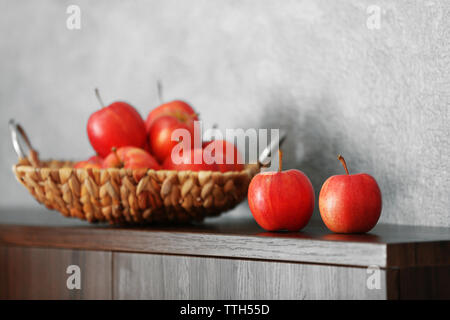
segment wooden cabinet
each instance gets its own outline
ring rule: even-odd
[[[380,289],[369,290],[366,285],[367,275],[365,268],[320,265],[239,259],[230,259],[130,253],[116,253],[114,257],[114,280],[118,285],[114,287],[114,297],[120,299],[276,299],[387,299],[386,280],[386,270],[380,270]]]
[[[220,218],[202,224],[176,227],[164,226],[141,228],[123,228],[103,226],[28,226],[0,225],[0,298],[5,299],[377,299],[450,298],[450,230],[445,228],[405,227],[379,225],[368,235],[332,235],[321,224],[311,224],[302,233],[269,233],[262,230],[250,219]],[[73,265],[79,267],[81,289],[67,287],[67,280],[71,275],[66,269]]]
[[[103,251],[70,250],[64,249],[39,248],[16,246],[0,246],[0,299],[110,299],[112,295],[112,275],[111,271],[112,253]],[[70,290],[67,285],[67,280],[74,273],[68,266],[78,266],[81,272],[80,283],[80,289]]]

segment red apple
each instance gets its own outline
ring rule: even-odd
[[[101,169],[102,167],[102,165],[88,162],[89,161],[78,161],[73,167],[73,168],[78,169],[82,168],[86,169],[91,168]]]
[[[92,156],[87,160],[88,162],[97,164],[102,165],[104,160],[103,158],[97,155],[93,155],[95,156]]]
[[[194,129],[184,121],[172,116],[162,116],[155,120],[150,128],[149,133],[149,147],[153,155],[161,162],[171,155],[173,147],[179,143],[178,141],[172,141],[172,133],[177,129],[185,129],[189,132],[191,139],[191,147],[193,146],[194,140]]]
[[[142,149],[134,147],[123,147],[118,149],[113,148],[113,150],[105,159],[103,163],[103,167],[108,168],[124,168],[137,169],[146,168],[150,169],[159,170],[160,166],[158,163],[149,153]]]
[[[219,171],[223,172],[232,171],[240,171],[244,169],[244,167],[241,154],[237,148],[234,144],[225,140],[215,140],[208,142],[203,142],[204,151],[208,157],[210,154],[212,158],[218,160],[217,164]]]
[[[149,114],[145,122],[147,131],[148,133],[155,120],[162,116],[173,116],[177,118],[181,121],[186,123],[193,128],[193,122],[198,120],[198,116],[190,105],[183,101],[177,100],[165,103],[153,109]]]
[[[268,231],[284,230],[297,231],[306,226],[310,219],[313,212],[315,199],[313,187],[309,179],[303,172],[293,169],[282,172],[282,154],[279,150],[280,163],[278,172],[265,172],[257,174],[252,180],[249,186],[248,195],[248,201],[250,209],[257,223],[263,228]]]
[[[126,146],[144,147],[146,142],[147,136],[144,121],[134,107],[124,102],[115,102],[106,107],[103,107],[91,115],[88,121],[87,128],[88,137],[94,150],[102,157],[106,157],[111,151],[113,147],[118,148]],[[102,104],[101,100],[96,89],[97,96]]]
[[[103,160],[101,157],[97,156],[93,156],[88,159],[89,160],[77,162],[74,166],[74,168],[94,168],[101,169],[103,165]]]
[[[380,216],[382,208],[382,194],[376,181],[370,174],[363,173],[349,175],[347,166],[343,157],[339,155],[338,158],[342,163],[346,172],[346,175],[336,175],[327,179],[323,185],[319,197],[319,208],[322,219],[327,227],[332,231],[338,233],[364,233],[370,231],[376,224]]]
[[[218,171],[218,167],[215,163],[207,164],[204,160],[204,156],[203,149],[197,148],[191,150],[187,152],[183,152],[181,155],[181,163],[177,164],[174,162],[171,156],[167,157],[163,164],[163,169],[170,170],[176,170],[180,171],[184,170],[197,171]],[[195,163],[195,157],[201,159],[201,163]]]

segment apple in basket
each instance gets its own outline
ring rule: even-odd
[[[92,146],[99,156],[104,157],[109,155],[113,147],[118,148],[126,146],[134,146],[142,149],[146,145],[147,135],[145,128],[145,124],[142,118],[135,108],[128,103],[119,101],[111,103],[109,106],[104,106],[97,89],[96,94],[102,108],[91,115],[87,124],[87,133]]]
[[[117,149],[113,148],[112,152],[107,156],[103,162],[103,168],[121,168],[138,169],[145,168],[157,170],[161,168],[159,164],[149,153],[142,149],[134,147],[124,147]]]
[[[251,181],[248,192],[248,201],[250,209],[257,223],[263,228],[268,231],[286,230],[293,231],[297,231],[306,226],[312,215],[314,207],[315,199],[313,187],[308,177],[302,171],[293,169],[291,170],[282,171],[282,154],[279,150],[279,157],[280,159],[278,172],[263,172],[256,175]]]
[[[176,129],[185,129],[189,134],[191,147],[194,143],[194,127],[188,122],[187,118],[181,118],[169,115],[164,115],[156,119],[148,130],[150,152],[155,156],[158,161],[163,162],[168,157],[170,157],[172,150],[181,140],[179,141],[172,140],[172,135]]]
[[[198,115],[191,106],[187,103],[183,101],[179,100],[169,102],[165,103],[153,109],[148,115],[145,123],[147,132],[149,132],[151,127],[157,119],[163,116],[172,116],[176,118],[184,121],[189,127],[193,128],[193,122],[199,120]]]
[[[183,150],[177,155],[171,155],[166,158],[163,164],[163,169],[170,170],[176,170],[180,171],[184,170],[197,171],[219,171],[218,166],[214,162],[207,164],[204,158],[204,150],[201,148],[195,148],[190,150]]]
[[[103,161],[104,161],[101,157],[97,156],[93,156],[88,159],[89,160],[84,161],[80,161],[75,164],[74,167],[75,168],[92,168],[101,169],[103,165]]]
[[[172,150],[178,142],[172,140],[172,133],[177,129],[185,129],[190,133],[191,141],[191,145],[193,145],[194,137],[194,122],[198,120],[198,115],[188,103],[180,100],[175,100],[170,102],[164,103],[152,110],[148,115],[145,124],[148,137],[148,144],[149,150],[156,158],[159,162],[163,162],[166,158],[170,156]],[[158,94],[161,101],[162,99],[162,86],[160,82],[158,82]]]
[[[235,171],[240,171],[244,169],[243,160],[242,155],[234,144],[228,141],[224,140],[212,140],[214,141],[205,142],[203,143],[204,153],[211,156],[215,161],[220,172]]]

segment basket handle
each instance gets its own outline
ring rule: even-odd
[[[26,161],[34,167],[40,167],[40,163],[37,151],[33,148],[31,143],[24,129],[20,124],[16,123],[14,119],[9,119],[9,130],[10,130],[13,147],[20,161]],[[20,140],[24,141],[27,147],[28,151],[28,155],[25,154],[22,144],[21,145]]]
[[[269,145],[262,151],[258,159],[258,164],[262,167],[266,167],[270,166],[270,162],[266,164],[264,163],[270,155],[279,149],[285,140],[287,136],[286,132],[281,132],[281,133],[278,139],[273,139]]]

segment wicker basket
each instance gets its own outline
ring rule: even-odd
[[[242,201],[246,196],[250,181],[260,170],[260,164],[247,165],[241,172],[220,172],[202,171],[198,172],[137,169],[74,169],[71,161],[40,161],[22,128],[11,120],[13,143],[20,160],[13,168],[16,177],[40,203],[44,204],[47,208],[56,210],[66,217],[74,217],[92,222],[108,222],[112,224],[142,224],[154,222],[180,222],[199,221],[208,216],[216,216],[234,207]],[[18,132],[29,147],[29,154],[25,156],[17,140]]]
[[[199,221],[208,216],[215,216],[234,207],[243,200],[246,196],[250,180],[259,170],[259,165],[247,165],[243,171],[226,173],[206,171],[195,172],[189,171],[178,171],[135,169],[74,169],[71,162],[52,161],[42,162],[42,167],[33,167],[28,159],[24,158],[12,168],[17,178],[37,200],[48,208],[57,210],[67,217],[74,217],[92,222],[99,222],[106,221],[112,224],[140,224],[154,222],[187,222],[192,220]]]

